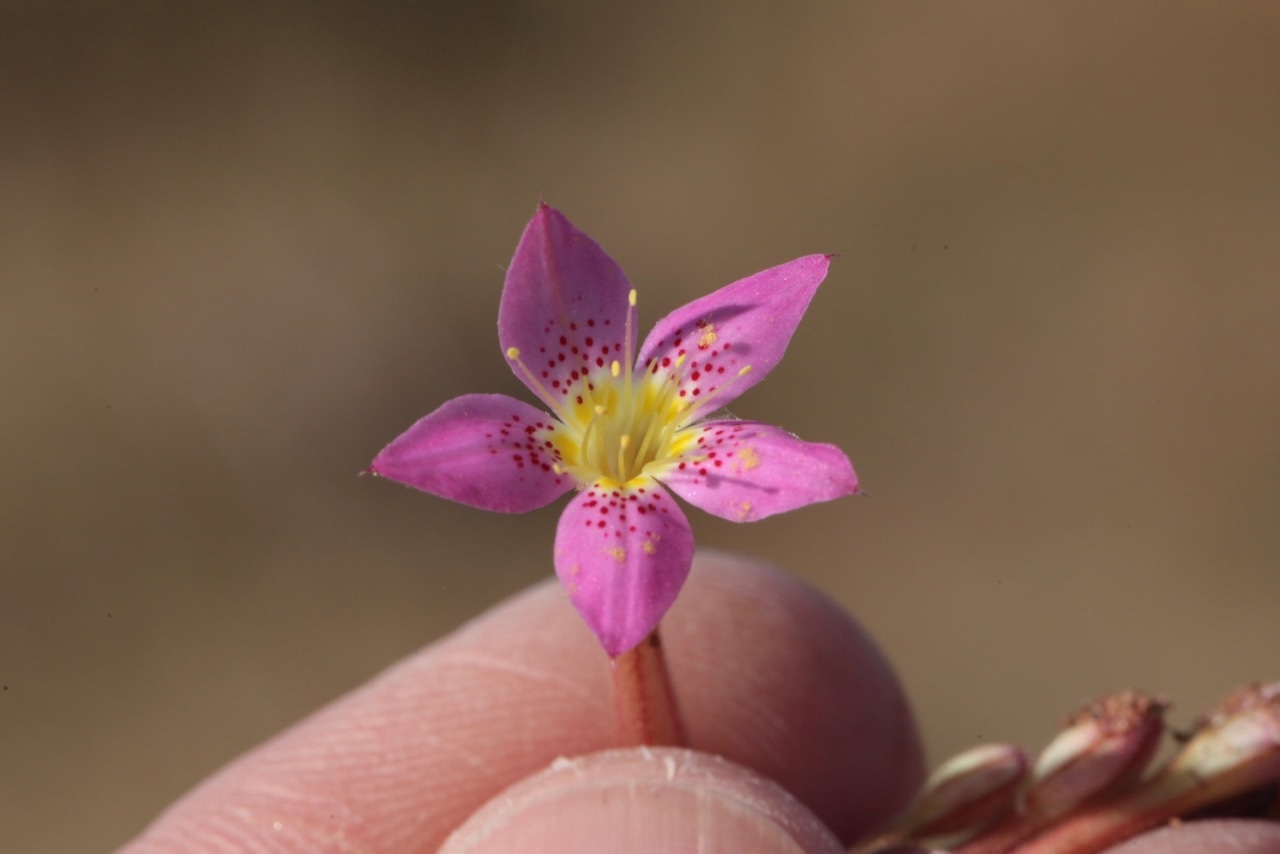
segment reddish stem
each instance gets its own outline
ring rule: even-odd
[[[1175,800],[1164,804],[1136,805],[1123,803],[1112,807],[1093,810],[1071,818],[1033,840],[1018,851],[1024,852],[1087,854],[1099,852],[1178,817],[1186,806]]]
[[[687,746],[676,699],[668,672],[659,633],[657,628],[635,648],[620,655],[612,661],[615,715],[617,723],[619,746]]]

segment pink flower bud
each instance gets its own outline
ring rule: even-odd
[[[1065,813],[1090,798],[1114,791],[1135,779],[1147,766],[1164,732],[1163,713],[1168,703],[1137,691],[1124,691],[1102,697],[1085,706],[1068,720],[1068,725],[1039,755],[1032,772],[1032,782],[1026,801],[1027,812],[1051,815]]]
[[[1144,831],[1174,819],[1189,816],[1280,783],[1280,682],[1265,686],[1254,685],[1234,693],[1204,719],[1198,731],[1158,774],[1125,793],[1073,816],[1019,849],[1021,854],[1052,854],[1059,851],[1098,852]]]
[[[1011,744],[991,744],[972,748],[943,763],[929,778],[917,800],[900,824],[904,835],[917,840],[975,830],[1013,810],[1018,789],[1028,772],[1029,763],[1023,749]]]

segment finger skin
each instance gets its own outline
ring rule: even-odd
[[[445,844],[440,854],[527,854],[531,852],[638,854],[663,851],[696,851],[706,854],[760,852],[775,854],[843,854],[847,850],[815,816],[774,782],[718,757],[679,749],[641,749],[604,752],[560,762],[507,790],[475,814]]]
[[[1202,854],[1209,851],[1218,854],[1273,854],[1280,851],[1280,823],[1246,820],[1204,820],[1164,828],[1142,835],[1109,850],[1108,854]]]
[[[612,748],[614,735],[607,660],[555,582],[546,582],[508,601],[227,766],[169,809],[126,850],[133,852],[192,850],[208,847],[247,850],[433,850],[473,812],[497,793],[564,756],[578,756]],[[920,781],[922,766],[917,733],[903,694],[883,658],[859,627],[833,603],[785,572],[740,557],[700,555],[682,597],[663,624],[665,647],[692,749],[725,757],[783,785],[846,842],[873,829],[903,805]]]

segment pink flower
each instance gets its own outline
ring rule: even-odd
[[[549,414],[505,395],[466,395],[445,403],[388,445],[370,465],[374,473],[451,500],[496,512],[519,513],[540,508],[572,489],[578,491],[559,519],[554,550],[555,568],[572,601],[609,655],[616,656],[636,646],[653,630],[674,601],[689,572],[695,548],[690,525],[667,489],[703,510],[731,521],[745,522],[857,492],[857,478],[847,457],[832,445],[806,443],[778,428],[754,422],[707,418],[758,382],[777,364],[829,265],[829,256],[809,255],[740,280],[673,312],[657,324],[636,353],[636,294],[618,265],[556,210],[542,204],[523,234],[507,274],[498,319],[500,345],[518,377],[551,410]]]

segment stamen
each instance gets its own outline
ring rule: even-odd
[[[535,389],[543,401],[547,403],[560,420],[567,424],[571,423],[568,411],[563,407],[555,396],[543,385],[539,379],[525,364],[521,359],[519,349],[513,346],[507,349],[506,354],[509,359],[514,362],[526,379]]]
[[[626,453],[631,437],[627,434],[623,434],[619,440],[618,461],[617,459],[618,466],[617,473],[619,482],[624,483],[630,479],[627,464]]]
[[[583,432],[580,444],[580,450],[579,459],[580,463],[590,467],[592,464],[590,458],[590,444],[597,420],[594,416],[588,423]]]
[[[633,338],[632,340],[635,311],[637,303],[637,292],[634,288],[629,291],[628,298],[629,304],[626,315],[624,338],[625,379],[625,397],[630,401],[633,395],[632,378],[634,367]]]
[[[736,375],[724,384],[717,386],[708,393],[689,405],[690,413],[685,417],[690,420],[694,417],[693,413],[699,411],[706,411],[711,408],[710,403],[723,395],[727,389],[732,388],[733,384],[746,375],[751,371],[752,366],[748,364],[739,369]]]
[[[656,433],[660,428],[660,423],[661,418],[660,414],[656,414],[649,419],[646,428],[645,433],[636,456],[636,460],[644,460],[645,456],[648,452]]]

